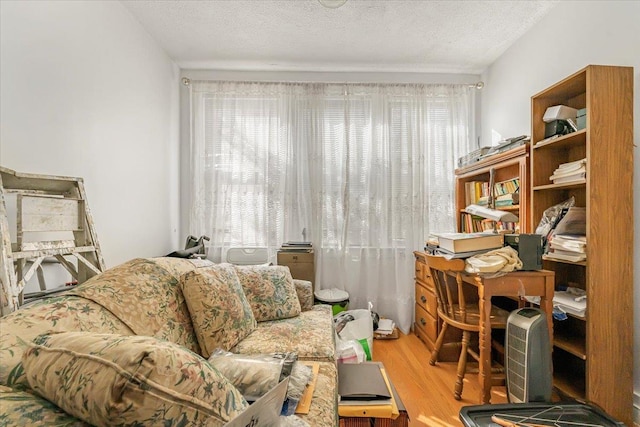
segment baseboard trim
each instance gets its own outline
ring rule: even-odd
[[[640,394],[636,392],[634,392],[633,402],[633,416],[634,426],[636,427],[640,427]]]

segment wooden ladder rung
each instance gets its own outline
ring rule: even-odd
[[[47,256],[64,255],[78,253],[85,253],[96,252],[95,246],[83,246],[81,247],[71,247],[28,251],[15,252],[11,255],[15,260],[20,259],[34,258],[42,256]]]

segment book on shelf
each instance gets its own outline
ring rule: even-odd
[[[498,196],[511,193],[518,193],[520,186],[520,181],[518,177],[516,177],[511,179],[498,182],[494,184],[494,194]]]
[[[552,247],[548,255],[551,257],[565,260],[574,262],[585,261],[587,256],[586,252],[582,251],[570,250],[555,248]]]
[[[489,192],[489,183],[484,181],[469,181],[465,183],[465,201],[466,205],[476,203],[480,198],[488,196]]]
[[[460,232],[470,233],[471,232],[492,231],[494,227],[495,222],[491,220],[475,215],[470,214],[462,211],[461,216],[461,227]]]
[[[518,205],[519,203],[519,193],[504,193],[506,194],[501,194],[495,197],[494,200],[495,207],[504,207]],[[488,207],[489,203],[489,196],[483,196],[478,199],[476,204],[484,207]]]
[[[582,239],[578,239],[568,238],[568,236],[562,236],[556,235],[551,237],[549,244],[550,250],[564,251],[576,253],[585,254],[586,252],[586,238]]]
[[[504,239],[502,234],[494,233],[433,233],[438,239],[438,244],[440,248],[453,253],[458,253],[476,251],[487,250],[499,248],[504,245]]]
[[[586,178],[586,172],[581,172],[579,173],[562,177],[556,178],[552,180],[554,184],[559,184],[578,183],[584,181]]]
[[[566,251],[552,250],[546,254],[542,256],[543,259],[548,260],[558,260],[572,262],[581,262],[586,260],[586,254],[582,254],[573,252]]]
[[[561,164],[558,167],[549,178],[555,184],[559,184],[582,180],[586,178],[586,158],[575,161]]]

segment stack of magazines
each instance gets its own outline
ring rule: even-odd
[[[586,158],[575,161],[561,164],[560,164],[549,179],[555,184],[561,184],[573,182],[578,182],[584,180],[586,177]]]

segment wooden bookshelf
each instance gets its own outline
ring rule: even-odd
[[[573,197],[577,206],[586,208],[587,261],[578,263],[544,260],[542,268],[556,271],[556,286],[569,284],[586,290],[588,305],[585,319],[571,316],[566,321],[556,321],[554,325],[554,385],[560,393],[596,404],[612,416],[628,425],[633,425],[633,205],[633,67],[590,66],[531,97],[532,124],[531,143],[531,224],[538,224],[547,208]],[[565,105],[578,109],[587,108],[587,124],[585,129],[552,140],[544,141],[545,124],[542,119],[545,109],[555,105]],[[577,160],[586,158],[586,180],[570,184],[553,184],[548,179],[560,164]]]
[[[529,144],[525,144],[502,153],[496,154],[469,165],[456,169],[456,181],[455,185],[456,191],[457,226],[457,230],[461,232],[466,231],[463,225],[462,217],[467,204],[465,196],[465,183],[476,181],[489,182],[492,168],[494,172],[494,183],[510,180],[515,178],[519,179],[519,203],[515,205],[496,208],[514,213],[519,217],[518,231],[522,233],[530,232],[529,201],[530,186],[529,181]]]

